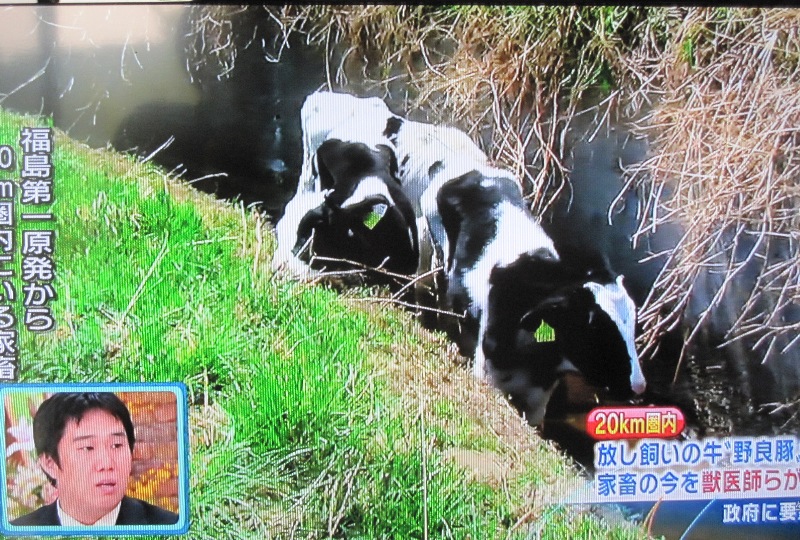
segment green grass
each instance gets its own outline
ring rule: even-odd
[[[409,314],[391,309],[365,309],[357,302],[372,293],[359,290],[346,297],[327,289],[287,282],[269,273],[267,260],[273,249],[271,235],[257,216],[192,191],[153,166],[109,151],[89,149],[58,132],[55,149],[57,237],[57,301],[52,303],[58,329],[38,336],[21,331],[20,380],[32,382],[145,381],[183,381],[190,395],[192,538],[474,538],[526,538],[532,515],[541,515],[543,508],[532,508],[531,489],[547,486],[555,473],[565,477],[576,473],[554,450],[528,441],[502,441],[484,424],[469,415],[458,398],[423,389],[423,398],[398,382],[397,367],[413,362],[428,374],[442,367],[443,342],[419,333]],[[502,456],[517,453],[517,470],[502,489],[469,475],[443,457],[442,450],[453,447],[481,450]],[[587,531],[585,537],[605,537],[609,530],[593,515],[562,511],[542,526],[553,539],[566,530]],[[45,122],[0,111],[0,141],[17,141],[20,126]],[[626,531],[622,537],[641,538],[637,531]],[[522,457],[514,443],[531,450]]]

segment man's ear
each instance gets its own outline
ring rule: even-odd
[[[38,462],[41,467],[47,475],[54,479],[58,480],[57,479],[61,472],[60,466],[56,462],[49,454],[43,454],[38,457]]]

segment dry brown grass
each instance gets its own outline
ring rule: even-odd
[[[798,301],[800,270],[797,239],[800,228],[800,62],[800,10],[721,10],[691,8],[675,30],[673,40],[657,61],[637,71],[642,84],[638,95],[657,96],[658,102],[638,127],[652,141],[652,157],[631,172],[639,187],[648,194],[638,235],[645,235],[665,223],[678,223],[686,231],[657,280],[640,317],[646,331],[642,341],[649,352],[657,342],[659,335],[679,322],[702,272],[721,272],[723,282],[687,337],[690,342],[748,264],[764,264],[763,270],[728,331],[728,340],[755,337],[768,353],[779,336],[796,335],[800,323],[782,320],[786,307]],[[783,256],[765,259],[765,254],[782,244],[789,251]],[[733,251],[745,249],[748,253],[735,255]]]
[[[527,191],[533,211],[543,213],[555,199],[563,185],[563,137],[579,108],[584,94],[601,76],[601,70],[620,66],[621,27],[639,19],[636,10],[623,8],[535,7],[512,8],[488,6],[463,6],[447,9],[394,6],[372,6],[365,9],[349,7],[313,8],[298,16],[321,22],[309,32],[309,40],[330,48],[331,43],[347,44],[340,64],[329,69],[329,87],[346,86],[348,72],[370,79],[388,93],[401,81],[407,110],[425,109],[433,121],[456,125],[484,142],[490,158],[517,174]],[[376,71],[374,66],[391,66]]]

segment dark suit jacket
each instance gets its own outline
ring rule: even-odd
[[[138,499],[125,496],[122,500],[119,514],[115,525],[171,525],[177,523],[179,515]],[[57,502],[54,502],[11,521],[11,525],[18,526],[60,526],[56,506]]]

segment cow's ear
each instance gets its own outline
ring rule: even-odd
[[[373,230],[383,218],[389,209],[388,200],[386,203],[382,202],[377,202],[368,208],[370,209],[361,217],[361,221],[367,229]]]
[[[520,320],[520,326],[525,329],[533,331],[537,330],[541,325],[543,321],[554,324],[559,320],[563,312],[569,307],[570,301],[570,297],[565,293],[559,292],[550,295],[522,316]]]
[[[360,222],[368,229],[374,229],[387,213],[393,205],[391,200],[380,194],[373,194],[363,198],[356,203],[351,203],[346,206],[342,206],[341,211],[347,214],[351,220]]]

